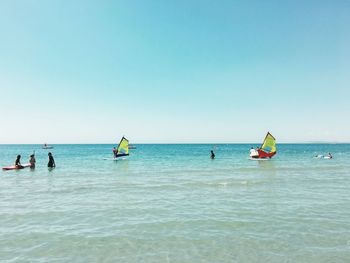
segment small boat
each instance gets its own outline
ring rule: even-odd
[[[250,156],[250,159],[253,160],[270,159],[276,154],[277,150],[276,145],[276,141],[274,137],[268,132],[264,140],[262,145],[257,151],[257,155]]]
[[[53,146],[48,145],[45,143],[42,147],[42,149],[53,149]]]
[[[115,156],[112,157],[114,158],[103,158],[106,160],[113,160],[115,161],[121,158],[129,155],[129,141],[123,136],[120,142],[117,147]]]
[[[128,145],[128,149],[136,149],[136,146],[132,145]]]

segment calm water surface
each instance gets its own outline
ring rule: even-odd
[[[22,163],[25,163],[32,151],[36,151],[37,165],[36,170],[0,171],[0,259],[5,262],[211,262],[350,262],[350,144],[279,145],[277,157],[270,161],[249,161],[247,157],[251,145],[233,144],[216,146],[216,160],[210,160],[209,155],[212,145],[137,145],[137,149],[131,150],[129,158],[115,162],[102,159],[111,156],[112,145],[54,145],[53,154],[58,167],[50,172],[47,167],[47,152],[38,145],[0,145],[0,166],[13,164],[17,154],[22,154]],[[312,158],[317,154],[325,154],[331,151],[335,159],[328,160]]]

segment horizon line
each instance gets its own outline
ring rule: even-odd
[[[200,144],[212,144],[216,145],[235,144],[259,144],[259,145],[263,142],[142,142],[138,143],[131,143],[131,145],[149,145],[153,144],[162,145],[168,145],[189,144],[187,145],[195,144],[199,145]],[[324,141],[297,141],[295,142],[279,142],[275,144],[350,144],[350,142]],[[110,143],[106,142],[102,143],[94,142],[87,142],[83,143],[51,143],[47,145],[99,145],[97,144],[104,145],[114,145],[119,144],[114,142]],[[42,143],[0,143],[0,145],[45,145]]]

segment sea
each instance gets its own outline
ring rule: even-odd
[[[75,145],[53,145],[54,149],[46,150],[39,145],[0,145],[0,166],[13,165],[17,154],[22,154],[22,164],[27,163],[30,154],[35,153],[37,163],[36,168],[11,171],[0,171],[0,262],[143,262],[206,263],[229,262],[305,262],[309,263],[336,262],[350,262],[350,144],[277,144],[278,150],[276,157],[267,161],[253,161],[248,159],[249,151],[253,144],[137,144],[128,157],[115,161],[111,161],[113,144]],[[57,167],[51,170],[47,169],[48,151],[52,152]],[[327,155],[331,151],[333,159],[313,158],[319,154]],[[210,150],[214,150],[217,158],[210,160]]]

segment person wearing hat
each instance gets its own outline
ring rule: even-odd
[[[31,155],[30,156],[29,162],[30,164],[30,168],[33,169],[35,168],[35,162],[36,164],[35,155],[33,154]]]

